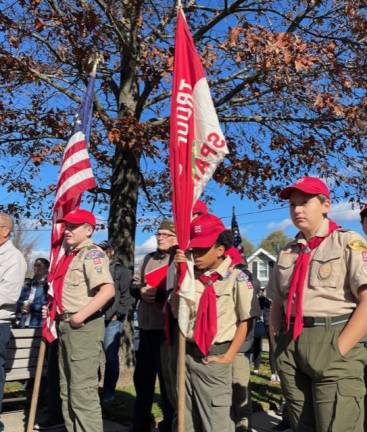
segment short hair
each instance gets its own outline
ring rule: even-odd
[[[316,196],[322,204],[326,202],[326,200],[330,199],[329,198],[322,194],[320,194],[316,195]]]
[[[35,264],[36,262],[40,262],[48,269],[50,265],[50,264],[49,260],[46,259],[42,257],[35,259]]]
[[[13,221],[12,217],[8,214],[6,213],[0,212],[0,220],[4,220],[3,221],[2,223],[6,224],[6,227],[8,227],[10,232],[13,230]]]
[[[232,247],[234,242],[233,237],[233,235],[231,230],[226,230],[219,234],[219,235],[215,243],[215,247],[224,246],[225,250],[227,250]]]

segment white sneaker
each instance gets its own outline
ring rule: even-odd
[[[259,370],[258,369],[254,369],[253,372],[255,375],[259,375]]]
[[[273,382],[280,382],[280,378],[279,378],[278,374],[272,374],[270,379],[272,383]]]

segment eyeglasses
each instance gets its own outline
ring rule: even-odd
[[[164,238],[175,237],[175,235],[173,234],[161,233],[157,233],[156,236],[157,238],[161,237]]]

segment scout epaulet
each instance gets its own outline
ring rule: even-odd
[[[367,252],[367,244],[362,240],[358,238],[355,238],[348,243],[348,247],[353,250],[356,251],[363,252]]]
[[[237,276],[236,275],[236,280],[239,282],[246,282],[247,285],[249,289],[253,289],[253,285],[247,273],[239,269]]]
[[[103,258],[106,256],[104,251],[100,249],[97,245],[93,244],[92,245],[88,245],[86,248],[87,252],[85,256],[85,259],[98,259]]]

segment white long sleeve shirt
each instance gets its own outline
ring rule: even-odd
[[[11,240],[7,240],[4,244],[0,246],[0,322],[5,322],[10,320],[14,314],[17,301],[20,295],[21,289],[23,285],[27,267],[26,262],[21,252],[15,248]]]

